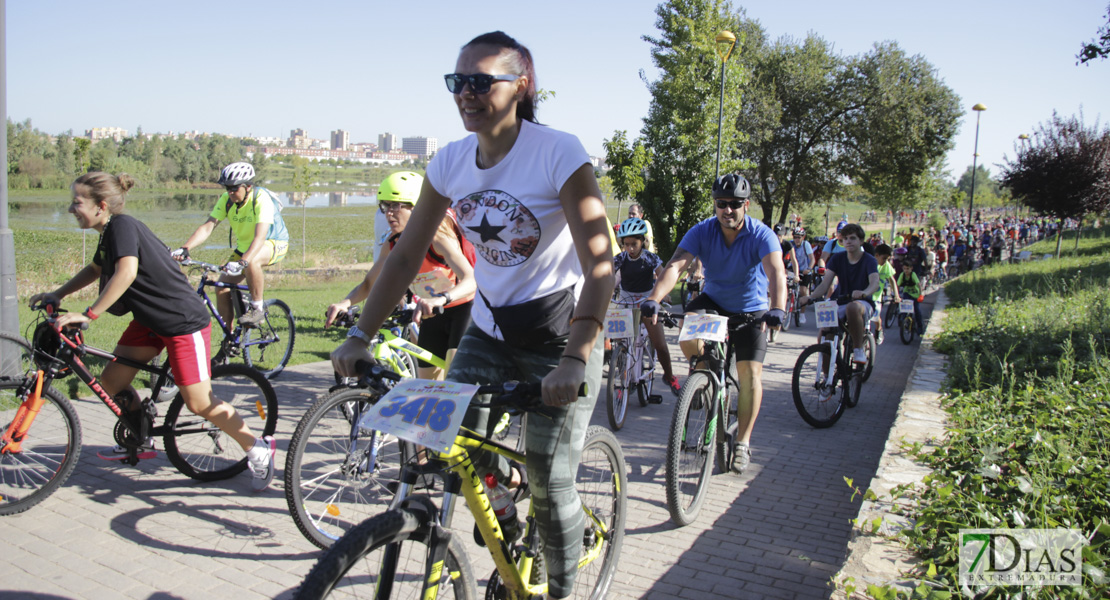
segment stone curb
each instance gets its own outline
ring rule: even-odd
[[[907,501],[891,498],[890,491],[900,485],[920,483],[932,470],[912,460],[902,448],[903,444],[921,443],[928,446],[944,434],[947,414],[940,406],[941,386],[946,375],[947,358],[933,349],[933,342],[943,329],[948,301],[942,287],[937,293],[937,300],[910,377],[901,399],[897,417],[891,429],[875,476],[869,483],[853,482],[861,490],[871,490],[879,497],[862,502],[848,547],[844,565],[834,578],[839,588],[831,595],[834,600],[845,600],[849,597],[841,587],[849,577],[856,589],[854,596],[863,592],[868,584],[895,586],[908,594],[919,583],[905,575],[919,561],[896,537],[900,530],[912,528],[913,522],[903,515],[893,514],[895,505],[908,506]],[[882,519],[877,533],[870,533],[874,519]],[[888,336],[892,343],[896,336]]]

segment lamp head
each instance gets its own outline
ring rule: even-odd
[[[718,55],[721,57],[722,62],[727,61],[736,44],[736,36],[731,32],[727,30],[724,30],[717,34],[715,41],[718,45],[728,44],[727,49],[723,49],[723,46],[717,48]]]
[[[978,103],[972,107],[972,110],[981,112],[987,110],[987,108],[984,104],[980,103]]]

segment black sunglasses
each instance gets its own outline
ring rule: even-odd
[[[735,211],[741,209],[744,205],[746,201],[744,200],[734,200],[730,201],[718,199],[716,201],[716,208],[723,210],[727,208],[730,208]]]
[[[242,184],[238,184],[236,185],[226,185],[224,186],[227,192],[229,193],[233,193],[237,191],[242,187]]]
[[[459,73],[453,73],[444,75],[444,77],[448,90],[453,94],[460,94],[463,90],[465,85],[469,83],[473,93],[480,95],[486,94],[490,91],[492,84],[496,81],[515,81],[521,77],[517,75],[505,74],[494,75],[481,73],[472,74],[468,75]]]

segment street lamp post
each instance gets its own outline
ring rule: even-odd
[[[721,58],[720,99],[718,122],[717,149],[716,157],[715,176],[714,181],[719,177],[721,142],[721,135],[723,115],[723,107],[725,83],[725,67],[728,59],[736,44],[736,36],[730,31],[724,30],[719,33],[715,39],[718,54]],[[727,50],[722,50],[724,44],[728,45]]]
[[[973,209],[975,185],[977,170],[977,159],[978,155],[977,148],[979,132],[979,120],[982,112],[988,108],[983,104],[979,103],[972,107],[972,110],[976,112],[977,117],[973,159],[972,181],[971,184],[971,194],[969,200],[969,205],[968,224],[970,225],[973,221]]]

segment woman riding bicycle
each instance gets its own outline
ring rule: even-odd
[[[663,263],[657,255],[645,249],[646,222],[638,218],[630,218],[621,223],[617,233],[624,250],[614,258],[614,269],[617,281],[616,298],[619,303],[633,306],[637,315],[640,303],[647,298],[663,268]],[[640,318],[647,328],[649,337],[663,370],[663,381],[673,393],[678,394],[682,388],[673,373],[671,359],[666,341],[662,322],[651,323],[651,319]]]
[[[576,137],[539,125],[535,115],[537,85],[530,51],[500,30],[477,37],[461,48],[455,72],[444,76],[466,130],[474,134],[446,146],[433,158],[406,234],[397,243],[367,301],[357,328],[364,332],[376,331],[411,282],[446,210],[453,204],[463,230],[482,256],[474,268],[481,302],[474,303],[473,322],[461,341],[447,380],[469,383],[494,383],[515,379],[543,382],[543,398],[551,418],[528,419],[525,433],[528,474],[545,555],[551,599],[571,595],[583,540],[584,518],[575,485],[578,463],[601,381],[603,320],[613,288],[612,251],[604,205],[588,154]],[[333,363],[342,376],[355,376],[355,362],[370,360],[366,342],[356,335],[332,352]],[[484,435],[492,421],[488,410],[470,410],[463,425]],[[503,468],[486,460],[479,471]],[[577,396],[583,380],[587,383],[587,396]],[[496,469],[503,481],[508,479],[507,469]]]
[[[476,290],[473,268],[463,249],[462,232],[450,210],[442,219],[426,252],[418,273],[410,287],[419,300],[413,321],[424,321],[416,344],[444,360],[449,366],[460,341],[470,322],[470,314]],[[362,281],[341,301],[331,305],[327,309],[325,327],[330,326],[337,316],[366,299],[382,272],[386,261],[404,231],[419,197],[424,178],[413,172],[396,172],[387,177],[379,187],[378,198],[379,209],[386,217],[392,232],[378,259]],[[418,377],[425,379],[443,379],[443,370],[421,360],[418,367]],[[363,332],[356,327],[350,330],[356,337]],[[442,314],[435,314],[436,309],[442,310]]]
[[[273,479],[275,444],[273,437],[256,438],[233,408],[213,395],[210,379],[210,315],[167,248],[141,221],[123,213],[126,192],[135,183],[128,174],[115,176],[102,172],[88,172],[72,184],[73,199],[67,211],[74,215],[81,229],[94,229],[101,234],[92,262],[55,291],[32,295],[29,304],[49,303],[57,306],[63,298],[99,280],[100,296],[82,313],[64,313],[55,321],[58,327],[75,326],[95,320],[105,311],[118,316],[131,312],[133,319],[122,335],[114,351],[116,355],[144,363],[154,359],[165,347],[176,384],[188,409],[211,422],[238,442],[246,452],[255,491],[264,490]],[[131,384],[138,369],[109,361],[100,377],[100,385],[126,412],[139,410],[138,396]],[[104,460],[121,460],[127,456],[127,450],[118,446],[98,453]],[[154,457],[153,442],[149,441],[139,458]]]

